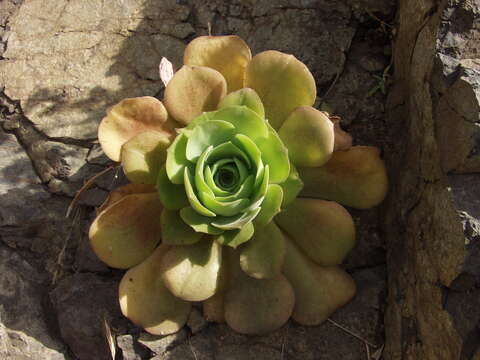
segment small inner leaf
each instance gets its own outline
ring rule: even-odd
[[[240,229],[249,222],[253,220],[257,216],[261,209],[257,207],[257,208],[250,211],[244,212],[235,216],[227,217],[218,216],[211,224],[217,228],[225,230]]]
[[[240,148],[244,150],[248,155],[250,159],[256,167],[255,186],[256,187],[261,183],[262,177],[264,169],[261,152],[255,143],[251,139],[246,136],[241,134],[238,134],[233,137],[232,141]]]
[[[209,120],[198,125],[194,128],[190,136],[189,136],[186,148],[186,158],[191,161],[195,162],[206,149],[210,146],[217,146],[229,140],[235,132],[235,127],[231,124],[225,121],[215,120]]]
[[[184,172],[184,176],[185,188],[188,199],[192,208],[200,214],[209,217],[215,217],[216,215],[215,213],[209,210],[202,205],[196,195],[192,185],[191,175],[188,168],[185,166]]]

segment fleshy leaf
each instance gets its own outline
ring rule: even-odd
[[[280,185],[283,191],[283,195],[282,208],[286,207],[295,200],[302,189],[304,185],[295,166],[292,164],[290,164],[290,172],[288,178],[282,183]]]
[[[222,202],[217,200],[209,194],[204,193],[202,197],[204,200],[204,204],[208,209],[212,211],[216,214],[221,216],[225,216],[227,217],[236,215],[248,207],[250,203],[250,199],[243,198],[227,202]]]
[[[337,116],[329,116],[328,113],[325,113],[334,124],[334,139],[335,137],[334,146],[334,151],[347,150],[352,147],[352,142],[353,140],[351,135],[342,129],[340,123],[341,119]]]
[[[91,246],[98,257],[108,265],[115,268],[126,269],[138,264],[150,255],[160,239],[160,222],[158,216],[162,210],[162,205],[156,193],[140,193],[125,196],[120,200],[108,207],[98,215],[90,227],[89,234]]]
[[[243,88],[231,93],[230,93],[221,101],[219,105],[219,109],[225,108],[233,106],[246,106],[257,114],[263,119],[265,118],[265,112],[263,104],[260,98],[256,92],[252,89],[248,88]]]
[[[264,165],[270,165],[270,176],[269,183],[281,183],[286,180],[290,172],[290,163],[287,149],[274,129],[268,124],[269,132],[267,138],[259,138],[256,143],[261,152],[261,155]]]
[[[306,66],[292,55],[289,55],[273,50],[262,52],[253,57],[246,70],[245,77],[245,86],[254,89],[260,97],[265,108],[266,117],[275,129],[279,129],[283,122],[294,109],[300,106],[312,106],[316,98],[316,87],[314,78]]]
[[[219,236],[214,239],[222,245],[226,245],[235,248],[241,244],[246,242],[250,240],[254,233],[254,227],[252,222],[247,222],[241,229],[233,230],[226,231]]]
[[[316,168],[298,168],[299,174],[305,185],[301,195],[310,197],[319,198],[336,201],[344,205],[360,209],[365,209],[373,207],[382,202],[387,192],[388,184],[386,169],[383,161],[380,157],[380,152],[376,147],[360,146],[355,146],[345,151],[337,151],[333,153],[332,157],[324,166]]]
[[[260,207],[254,209],[235,216],[229,217],[224,217],[220,216],[214,219],[211,224],[216,227],[223,230],[229,230],[240,229],[255,218],[261,210]]]
[[[180,184],[173,184],[168,178],[165,164],[160,170],[157,178],[157,182],[156,187],[161,201],[163,205],[166,209],[173,210],[178,210],[188,205],[189,203],[188,199],[185,192],[185,187]]]
[[[186,48],[184,54],[184,64],[204,66],[212,68],[220,72],[225,78],[228,85],[228,92],[234,91],[243,87],[244,75],[245,69],[248,63],[251,59],[251,53],[247,44],[239,37],[233,35],[228,36],[200,36],[191,41]]]
[[[270,222],[269,224],[260,228],[256,227],[253,237],[240,250],[240,264],[243,271],[250,276],[257,279],[267,279],[277,277],[280,273],[283,265],[285,254],[285,240],[283,235],[280,230],[274,222]]]
[[[255,219],[255,226],[260,227],[267,225],[280,211],[282,205],[283,195],[283,190],[279,185],[275,184],[269,184],[265,197],[261,205],[261,211]]]
[[[190,226],[196,232],[214,235],[218,235],[225,231],[211,225],[212,220],[216,218],[203,216],[199,214],[194,210],[190,207],[186,207],[180,210],[180,215],[184,222]]]
[[[292,286],[286,278],[281,274],[277,277],[270,279],[265,279],[259,280],[246,275],[239,267],[238,251],[231,250],[235,252],[229,260],[233,271],[231,281],[225,296],[225,319],[228,325],[237,332],[250,335],[265,334],[275,330],[285,324],[292,313],[295,301],[295,297]]]
[[[166,169],[168,177],[172,183],[177,184],[183,184],[184,180],[184,168],[192,164],[186,157],[186,150],[188,139],[186,135],[182,133],[180,133],[173,142],[167,150]]]
[[[146,131],[156,131],[162,133],[168,138],[172,139],[175,135],[175,128],[179,125],[170,119],[164,106],[160,101],[152,97],[141,97],[125,99],[115,105],[108,111],[107,115],[101,122],[98,131],[98,138],[103,150],[108,157],[114,161],[120,161],[120,153],[122,145],[136,135]]]
[[[252,161],[256,168],[255,181],[255,187],[257,187],[261,182],[263,178],[264,166],[263,167],[262,155],[257,145],[248,137],[242,134],[236,134],[232,140],[233,143],[244,151],[248,154],[248,158]]]
[[[176,332],[181,329],[186,322],[191,309],[191,304],[175,297],[170,293],[163,283],[160,272],[160,268],[161,260],[167,250],[167,246],[161,245],[155,250],[153,254],[140,264],[126,272],[121,281],[119,287],[119,300],[122,313],[133,322],[137,325],[142,327],[148,332],[155,335],[167,335]]]
[[[209,217],[214,217],[217,215],[202,205],[194,191],[192,184],[192,179],[189,170],[186,166],[184,172],[184,178],[186,194],[192,208],[201,215]]]
[[[226,161],[221,164],[231,161],[230,159],[239,158],[244,161],[248,168],[250,165],[250,159],[242,149],[234,144],[230,141],[229,141],[215,147],[212,151],[209,157],[209,163],[214,163],[218,161]],[[214,169],[212,166],[212,172]]]
[[[309,259],[287,238],[286,240],[287,248],[283,272],[294,288],[295,296],[295,305],[292,318],[301,324],[309,326],[318,325],[327,319],[333,312],[347,303],[353,298],[356,288],[354,281],[346,272],[339,267],[335,266],[329,267],[323,267],[315,264]]]
[[[261,137],[267,137],[268,133],[267,124],[265,120],[252,110],[245,106],[231,106],[225,108],[219,109],[212,118],[214,120],[222,120],[230,123],[234,126],[237,133],[245,135],[254,140]]]
[[[111,191],[104,203],[95,211],[97,215],[104,210],[109,206],[112,205],[120,200],[124,197],[128,195],[142,193],[154,193],[156,188],[152,185],[140,184],[128,184]]]
[[[163,273],[164,282],[168,289],[176,296],[182,299],[190,301],[202,301],[214,295],[217,291],[220,285],[219,277],[222,260],[222,246],[209,238],[205,238],[195,244],[188,246],[177,246],[173,247],[167,252],[162,260],[161,272]]]
[[[225,322],[224,309],[224,292],[220,291],[216,293],[216,294],[202,302],[203,310],[204,319],[210,322],[223,323]]]
[[[173,210],[164,209],[161,214],[161,226],[162,242],[168,245],[186,245],[193,244],[197,242],[202,238],[203,234],[195,231],[189,225],[185,223],[180,215],[179,211]]]
[[[321,166],[329,160],[332,154],[334,147],[334,125],[324,113],[309,106],[304,106],[295,109],[285,121],[279,130],[278,134],[289,151],[290,160],[297,166],[303,166],[314,167]]]
[[[160,167],[165,162],[167,154],[166,150],[170,143],[170,139],[165,134],[154,131],[148,131],[136,135],[124,144],[121,149],[121,161],[124,172],[126,176],[132,183],[143,184],[155,184]]]
[[[212,111],[216,109],[220,101],[226,95],[226,83],[224,77],[217,71],[208,67],[184,65],[172,78],[166,87],[164,98],[164,103],[169,115],[182,124],[186,125],[204,112]]]
[[[233,125],[226,121],[214,120],[209,120],[195,127],[189,137],[186,148],[186,155],[187,159],[193,161],[197,160],[202,153],[210,146],[216,146],[228,141],[233,136],[235,129]]]
[[[354,245],[355,241],[355,230],[353,220],[348,212],[340,205],[334,202],[317,199],[298,198],[275,217],[275,221],[310,258],[320,265],[328,266],[340,264]]]

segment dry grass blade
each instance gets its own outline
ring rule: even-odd
[[[376,351],[372,353],[369,360],[380,360],[383,354],[384,347],[384,343],[383,345],[379,347]]]
[[[109,324],[106,318],[106,314],[103,317],[103,330],[105,338],[106,341],[109,348],[112,359],[113,360],[115,360],[116,354],[116,348],[115,339],[113,335]]]
[[[327,319],[330,323],[339,328],[350,335],[360,340],[371,347],[376,348],[378,347],[374,344],[370,342],[354,332],[348,329],[329,318],[330,319]]]
[[[121,164],[117,163],[116,163],[111,165],[97,174],[90,178],[77,192],[75,196],[69,206],[66,213],[66,217],[67,219],[70,215],[76,204],[79,200],[82,194],[91,187],[98,178],[113,169],[119,166]]]

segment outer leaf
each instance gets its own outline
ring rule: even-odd
[[[301,193],[302,196],[315,197],[336,201],[344,205],[356,208],[363,209],[370,208],[377,205],[382,202],[387,192],[388,184],[386,169],[383,161],[380,157],[380,152],[377,148],[364,146],[355,146],[349,149],[350,150],[334,152],[329,162],[323,166],[318,168],[299,168],[300,177],[306,185]]]
[[[280,185],[283,191],[283,195],[282,208],[286,207],[295,200],[302,189],[304,185],[301,179],[297,170],[293,164],[290,164],[290,172],[288,178],[282,183]]]
[[[279,130],[278,134],[289,151],[289,156],[292,162],[298,166],[303,166],[316,167],[325,164],[330,158],[333,152],[334,146],[334,125],[324,113],[309,106],[304,106],[295,109],[285,121]]]
[[[300,106],[312,106],[316,98],[316,91],[315,80],[307,67],[293,56],[272,50],[259,53],[252,60],[246,69],[245,86],[254,89],[258,94],[262,100],[265,110],[267,118],[275,129],[279,129],[283,122],[294,109]]]
[[[172,117],[179,122],[186,125],[201,114],[216,109],[220,101],[226,95],[226,82],[222,75],[217,71],[208,67],[184,65],[173,77],[168,84],[165,90],[164,101],[165,106]]]
[[[159,170],[162,165],[165,161],[167,155],[166,150],[170,143],[170,139],[163,133],[148,131],[139,134],[132,138],[124,144],[121,149],[121,161],[125,175],[132,183],[143,184],[155,184]]]
[[[283,265],[285,254],[285,240],[283,234],[273,221],[261,228],[257,227],[251,240],[240,249],[240,264],[243,271],[248,275],[257,279],[264,279],[273,278],[279,276]]]
[[[288,155],[288,151],[278,135],[272,127],[268,124],[269,130],[268,137],[257,139],[257,145],[261,152],[261,156],[264,164],[270,166],[270,183],[281,183],[286,180],[290,172],[290,163]]]
[[[184,58],[184,63],[188,65],[196,65],[210,67],[220,72],[226,79],[228,86],[228,93],[243,87],[244,72],[247,65],[251,58],[251,53],[247,44],[239,37],[234,35],[229,36],[204,36],[198,37],[191,41],[185,49]]]
[[[225,320],[230,327],[239,333],[255,335],[268,333],[277,329],[286,323],[292,312],[295,300],[293,289],[287,279],[282,275],[272,279],[259,280],[248,276],[238,267],[238,253],[228,260],[232,263],[233,270],[232,280],[225,296]]]
[[[98,138],[103,150],[108,157],[115,161],[119,161],[121,146],[130,139],[140,133],[147,131],[155,131],[163,133],[165,136],[171,139],[175,136],[175,129],[178,125],[173,120],[168,119],[168,115],[162,103],[153,97],[140,97],[136,98],[125,99],[111,108],[101,122],[98,131]]]
[[[97,215],[104,210],[109,206],[112,205],[127,195],[143,193],[154,193],[156,188],[152,185],[136,184],[127,184],[116,189],[111,192],[108,197],[105,201],[96,211]]]
[[[269,184],[265,197],[261,205],[261,211],[255,219],[255,226],[260,227],[267,225],[280,211],[282,203],[283,197],[283,193],[282,189],[279,185],[275,184]]]
[[[119,290],[119,300],[122,313],[137,325],[142,327],[151,334],[158,335],[165,335],[173,333],[181,329],[186,322],[191,308],[190,303],[174,297],[165,287],[161,278],[160,269],[161,260],[165,253],[167,247],[163,245],[158,247],[150,257],[140,264],[126,272],[120,283]]]
[[[108,207],[100,213],[92,224],[89,231],[90,242],[93,250],[101,260],[111,267],[125,269],[136,265],[145,259],[150,255],[160,239],[160,222],[157,215],[163,209],[156,193],[139,193],[125,196],[120,200]]]
[[[260,118],[265,119],[265,112],[263,104],[260,98],[256,92],[252,89],[248,88],[243,88],[229,94],[221,101],[219,105],[219,109],[225,108],[233,106],[245,106],[254,111]]]
[[[354,281],[345,271],[338,267],[326,267],[318,266],[310,260],[287,238],[287,248],[283,272],[293,286],[295,294],[295,307],[292,315],[293,319],[303,325],[318,325],[327,319],[333,312],[347,303],[352,299],[355,293],[356,289]]]
[[[190,204],[186,195],[184,186],[182,185],[173,184],[168,178],[166,170],[166,166],[164,165],[159,172],[156,187],[161,201],[163,205],[166,209],[173,210],[178,210]]]
[[[252,222],[248,222],[240,229],[236,230],[232,230],[226,231],[219,236],[214,239],[221,245],[227,245],[233,248],[235,248],[241,244],[246,242],[250,240],[254,233],[254,227]]]
[[[220,285],[219,278],[220,269],[222,262],[222,246],[216,242],[206,238],[201,241],[193,245],[187,246],[177,246],[172,248],[167,252],[162,260],[161,272],[163,273],[163,279],[165,284],[174,295],[182,299],[190,301],[202,301],[209,298],[215,294]]]
[[[171,245],[184,245],[193,244],[197,242],[201,239],[203,235],[201,233],[194,231],[194,229],[184,222],[179,213],[179,211],[174,210],[170,210],[164,209],[161,215],[161,224],[162,240],[164,244]]]
[[[293,239],[312,260],[321,265],[327,266],[340,264],[354,245],[355,239],[355,230],[353,220],[347,211],[340,205],[334,202],[315,199],[297,198],[288,208],[278,214],[275,218],[276,223]]]

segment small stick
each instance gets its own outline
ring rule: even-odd
[[[346,328],[329,318],[327,320],[335,326],[339,328],[345,332],[358,339],[362,341],[366,344],[374,348],[378,348],[377,347],[376,345],[361,337],[361,336]]]
[[[89,179],[77,192],[75,196],[69,206],[67,210],[66,215],[65,217],[68,218],[76,204],[79,200],[82,194],[92,186],[95,181],[96,180],[101,176],[105,174],[114,168],[118,167],[121,164],[117,163],[116,163],[111,165],[107,168],[103,170]]]

